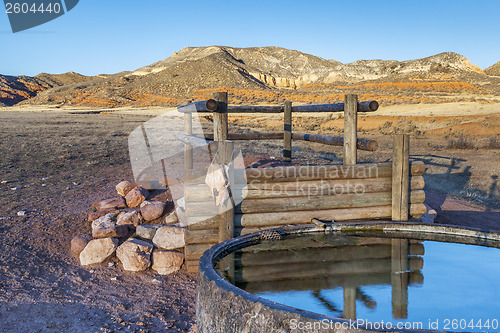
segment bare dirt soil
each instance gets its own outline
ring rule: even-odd
[[[138,332],[195,332],[195,298],[196,278],[183,271],[170,276],[160,276],[153,272],[133,273],[123,271],[120,264],[107,263],[83,268],[68,251],[71,237],[91,231],[86,216],[93,201],[114,196],[114,187],[120,180],[132,180],[127,141],[128,134],[143,122],[161,113],[161,109],[136,110],[120,109],[112,110],[21,108],[0,109],[0,260],[0,326],[3,332],[110,332],[115,331]],[[436,107],[433,115],[423,112],[414,119],[406,119],[399,114],[375,113],[365,120],[360,116],[360,136],[379,140],[380,149],[376,152],[358,152],[361,163],[391,160],[392,132],[412,132],[411,159],[425,161],[428,167],[425,174],[427,203],[440,213],[436,222],[476,227],[500,231],[500,206],[498,180],[500,173],[500,149],[490,142],[493,134],[466,136],[472,146],[467,149],[447,147],[460,133],[453,126],[474,123],[487,129],[498,125],[499,113],[491,110],[485,113],[464,111],[469,118],[456,121],[457,116],[445,115],[447,119],[433,119],[438,116]],[[342,148],[294,141],[294,163],[339,163],[342,159]],[[341,122],[337,115],[322,115],[312,118],[294,117],[294,131],[307,133],[339,134]],[[273,131],[282,129],[280,118],[258,117],[230,117],[232,131]],[[252,144],[241,142],[242,150],[256,160],[273,162],[280,159],[282,144],[279,140]],[[446,134],[426,133],[429,129],[450,128]],[[18,211],[26,211],[26,216],[17,216]]]
[[[114,186],[123,179],[132,179],[128,156],[127,135],[136,127],[150,117],[139,116],[100,115],[51,110],[50,112],[12,111],[0,111],[0,181],[8,181],[0,185],[0,324],[1,332],[108,332],[115,331],[138,332],[188,332],[193,329],[196,277],[188,275],[184,270],[170,276],[161,276],[152,272],[132,273],[124,271],[116,263],[112,268],[106,263],[92,267],[80,267],[78,260],[69,254],[69,243],[73,236],[90,232],[90,227],[85,218],[93,201],[115,196]],[[26,217],[17,216],[18,211],[26,211]]]

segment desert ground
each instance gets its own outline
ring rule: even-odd
[[[0,109],[0,280],[0,326],[3,332],[196,332],[194,302],[197,276],[187,274],[185,269],[170,276],[160,276],[153,272],[137,273],[126,272],[114,261],[82,268],[69,251],[71,237],[91,231],[86,219],[92,202],[114,196],[114,187],[120,180],[133,180],[128,153],[127,135],[142,123],[166,111],[162,108],[137,109],[133,108],[99,109],[21,106]],[[359,115],[359,137],[378,140],[380,148],[375,152],[359,151],[359,162],[381,162],[391,160],[392,133],[411,133],[411,160],[423,160],[428,167],[425,173],[427,204],[438,211],[437,223],[461,225],[500,231],[500,108],[499,104],[461,103],[400,105],[382,106],[377,112]],[[342,135],[343,120],[340,114],[294,115],[294,132]],[[293,141],[293,163],[342,163],[342,148]],[[230,131],[275,131],[283,129],[281,116],[246,115],[230,117]],[[256,145],[240,142],[244,153],[261,160],[280,160],[282,141],[268,141]],[[18,216],[18,211],[26,211],[26,216]],[[209,117],[204,122],[209,125]]]

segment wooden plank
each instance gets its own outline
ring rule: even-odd
[[[358,99],[357,95],[351,94],[345,96],[344,124],[344,165],[352,165],[357,163],[357,105]]]
[[[392,221],[408,221],[409,189],[409,134],[399,134],[394,136],[393,166],[392,168],[393,172],[392,199]]]
[[[278,197],[289,197],[304,196],[308,194],[315,195],[321,194],[324,195],[331,194],[342,189],[347,193],[354,193],[362,191],[365,193],[380,192],[390,192],[392,188],[392,178],[387,177],[381,178],[369,178],[358,180],[347,179],[337,180],[330,180],[289,182],[261,183],[249,184],[244,187],[233,187],[231,191],[245,191],[246,194],[245,199],[269,198]],[[186,202],[202,202],[213,201],[211,192],[206,184],[200,184],[196,185],[188,184],[185,187],[185,196]],[[414,176],[410,178],[410,186],[412,190],[419,190],[424,188],[425,182],[423,176]]]
[[[186,261],[191,260],[199,260],[205,251],[215,245],[216,244],[187,244],[185,247],[185,257]]]
[[[336,146],[344,146],[344,137],[340,136],[335,137],[331,136],[321,135],[317,134],[313,134],[293,133],[292,135],[292,139],[319,143],[327,145]],[[360,150],[372,151],[376,151],[378,148],[378,142],[374,140],[362,139],[357,138],[356,148]]]
[[[197,230],[218,229],[219,224],[218,220],[217,215],[213,215],[211,216],[189,216],[188,219],[188,230]]]
[[[286,163],[291,161],[292,153],[292,101],[286,101],[284,107],[284,138],[283,155],[283,159]]]
[[[185,242],[190,245],[195,244],[214,244],[218,242],[219,238],[219,234],[218,229],[208,229],[204,230],[190,230],[186,231],[185,238]]]
[[[391,205],[392,199],[392,192],[377,192],[375,193],[353,194],[325,195],[313,196],[288,197],[280,198],[281,197],[258,199],[245,199],[235,207],[235,212],[239,214],[258,213],[288,212],[292,211],[317,210],[321,210],[347,208],[358,208],[363,207]],[[425,192],[422,190],[416,190],[411,192],[410,199],[410,203],[422,203],[425,199]]]
[[[246,177],[249,184],[260,182],[297,181],[297,180],[350,179],[356,178],[359,179],[365,178],[388,177],[392,176],[392,167],[390,163],[369,163],[371,164],[349,165],[329,165],[307,166],[291,166],[263,168],[254,168],[246,169]]]
[[[219,243],[234,237],[234,216],[235,212],[234,205],[230,197],[227,204],[231,207],[221,207],[218,217],[219,223]]]
[[[190,274],[197,274],[199,269],[199,260],[185,260],[185,263],[187,271]]]
[[[324,220],[334,220],[339,222],[344,221],[375,219],[390,219],[392,211],[391,205],[380,206],[353,208],[348,208],[324,210],[293,211],[287,212],[260,213],[248,214],[235,214],[235,225],[237,229],[245,228],[247,230],[238,230],[237,233],[246,234],[259,231],[263,228],[268,229],[272,227],[278,227],[293,224],[309,224],[312,218]],[[426,206],[421,203],[410,205],[410,214],[414,217],[418,217],[426,213]]]
[[[245,170],[247,180],[249,184],[254,184],[260,182],[275,182],[304,180],[349,179],[357,179],[387,177],[392,177],[392,163],[371,163],[369,164],[347,165],[329,165],[307,166],[286,166],[263,168],[250,168]],[[421,176],[425,171],[425,164],[420,161],[411,162],[411,176]]]

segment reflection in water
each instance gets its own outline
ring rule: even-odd
[[[497,326],[459,329],[453,331],[475,331],[498,332],[500,305],[500,285],[497,280],[500,275],[500,251],[496,248],[435,241],[425,241],[410,239],[377,238],[330,235],[315,235],[290,238],[278,241],[267,241],[245,248],[222,259],[218,268],[232,284],[257,296],[294,307],[331,316],[374,322],[419,322],[426,325],[432,321],[450,319],[466,319],[468,323],[488,320]]]
[[[366,286],[391,284],[392,288],[392,312],[394,318],[406,318],[408,311],[408,285],[423,283],[422,274],[424,247],[421,241],[402,239],[352,237],[346,238],[316,237],[288,238],[277,243],[269,242],[246,248],[223,259],[219,265],[224,268],[227,279],[240,288],[258,295],[271,292],[308,291],[325,309],[327,313],[348,319],[356,319],[356,301],[369,309],[377,308],[376,300],[362,289]],[[343,304],[338,304],[324,295],[323,291],[342,288],[343,296]]]

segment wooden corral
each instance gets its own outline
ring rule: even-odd
[[[423,174],[426,166],[421,162],[409,163],[409,135],[395,135],[393,163],[357,164],[356,149],[373,151],[379,147],[375,140],[357,139],[357,112],[371,112],[379,108],[376,101],[358,102],[356,95],[347,95],[344,103],[320,105],[293,106],[289,101],[283,106],[270,107],[248,106],[227,106],[227,93],[216,93],[213,100],[196,102],[178,109],[185,114],[185,132],[177,137],[186,144],[185,157],[186,172],[184,193],[186,216],[188,227],[186,239],[185,255],[188,271],[196,273],[199,259],[205,250],[218,243],[235,236],[292,224],[308,224],[313,219],[341,221],[368,220],[380,219],[384,220],[405,221],[410,218],[417,218],[426,213]],[[232,197],[225,207],[215,206],[212,190],[205,184],[206,170],[194,170],[191,148],[195,145],[207,144],[209,140],[214,140],[216,144],[210,146],[211,155],[215,157],[217,163],[228,164],[231,158],[233,146],[232,140],[263,140],[267,139],[284,139],[283,160],[288,161],[292,159],[292,140],[302,140],[344,146],[344,165],[312,166],[292,166],[242,170],[239,175],[242,188],[231,188],[231,192],[244,197],[234,206]],[[345,137],[337,137],[292,133],[292,112],[338,112],[345,111]],[[228,133],[228,114],[239,112],[284,113],[283,133]],[[214,134],[205,134],[203,138],[193,136],[191,123],[193,111],[200,112],[214,112]]]

